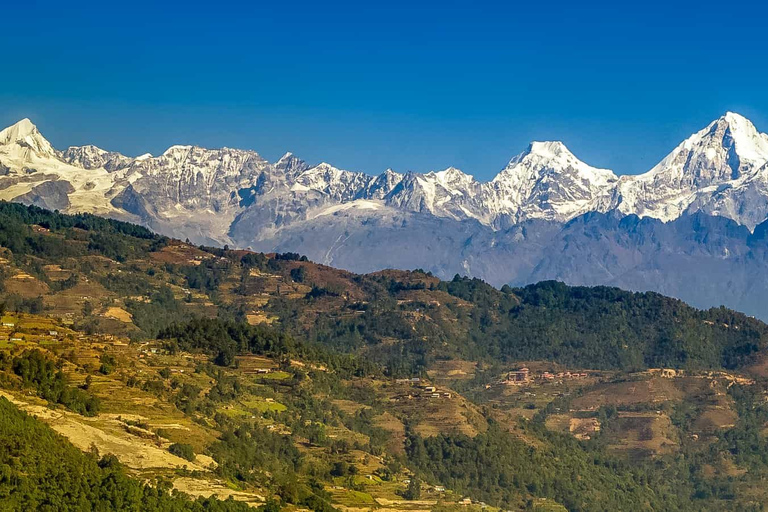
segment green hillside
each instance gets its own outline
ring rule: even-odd
[[[633,293],[606,287],[570,287],[554,282],[498,290],[478,280],[458,277],[446,283],[422,271],[385,271],[363,276],[313,263],[297,254],[263,254],[195,246],[155,235],[141,227],[87,215],[71,216],[0,202],[0,394],[0,510],[232,510],[259,506],[271,510],[445,510],[488,507],[509,510],[759,510],[768,498],[761,483],[768,476],[766,324],[724,308],[702,311],[656,293]]]

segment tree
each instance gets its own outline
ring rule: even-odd
[[[257,512],[279,512],[282,508],[280,502],[274,499],[270,498],[261,506],[257,508]]]
[[[174,455],[175,455],[189,461],[194,461],[195,457],[194,449],[191,445],[183,443],[174,443],[169,446],[168,451]]]
[[[300,266],[292,269],[290,273],[291,277],[295,282],[299,283],[303,283],[306,277],[306,271],[304,267]]]
[[[349,472],[349,464],[344,461],[335,461],[333,467],[331,471],[331,475],[337,477],[341,477],[346,476]]]
[[[112,356],[107,354],[103,354],[100,358],[101,365],[99,369],[99,372],[105,375],[108,375],[114,372],[115,368],[117,364],[115,358]]]
[[[421,483],[418,478],[414,476],[411,479],[406,490],[403,493],[403,497],[408,500],[418,500],[421,496]]]
[[[229,367],[234,363],[235,359],[235,350],[232,345],[226,344],[221,349],[215,358],[214,363],[219,366]]]

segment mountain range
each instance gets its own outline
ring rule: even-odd
[[[67,212],[88,212],[138,223],[164,234],[202,244],[306,254],[313,260],[362,273],[387,268],[421,268],[445,279],[457,273],[479,277],[497,285],[517,285],[554,278],[572,284],[609,284],[636,290],[652,290],[679,297],[701,308],[723,304],[768,319],[768,148],[768,135],[759,132],[749,120],[729,112],[683,142],[646,174],[621,176],[583,163],[560,142],[533,142],[489,182],[481,182],[453,167],[437,172],[423,173],[386,171],[377,176],[339,169],[327,163],[312,165],[289,153],[272,163],[250,150],[175,145],[158,156],[130,157],[89,145],[56,150],[27,118],[0,132],[0,198]]]

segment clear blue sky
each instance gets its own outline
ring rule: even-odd
[[[188,2],[157,7],[154,3],[8,2],[2,8],[0,79],[0,122],[3,126],[29,116],[56,147],[88,143],[134,155],[149,151],[156,155],[173,143],[250,148],[273,160],[289,150],[311,162],[327,161],[343,168],[377,173],[385,169],[426,171],[454,165],[482,179],[489,179],[532,140],[562,139],[582,160],[623,173],[646,171],[680,141],[729,109],[740,112],[768,132],[768,8],[756,2],[677,2],[671,0],[634,2],[335,2]]]

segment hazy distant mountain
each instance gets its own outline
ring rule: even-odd
[[[300,252],[317,261],[358,271],[370,271],[386,267],[423,268],[444,277],[464,272],[500,285],[554,278],[575,284],[613,284],[632,289],[651,289],[679,297],[700,306],[724,304],[768,318],[768,284],[760,277],[767,275],[763,224],[768,216],[768,137],[739,115],[728,113],[679,145],[653,169],[642,175],[617,177],[612,171],[594,168],[577,159],[561,142],[534,142],[489,182],[481,182],[455,168],[423,174],[388,170],[377,176],[339,169],[327,163],[310,165],[289,153],[272,164],[253,151],[173,146],[157,157],[147,154],[135,158],[89,146],[55,150],[28,119],[0,131],[0,198],[69,212],[86,211],[142,223],[160,232],[200,243]]]

